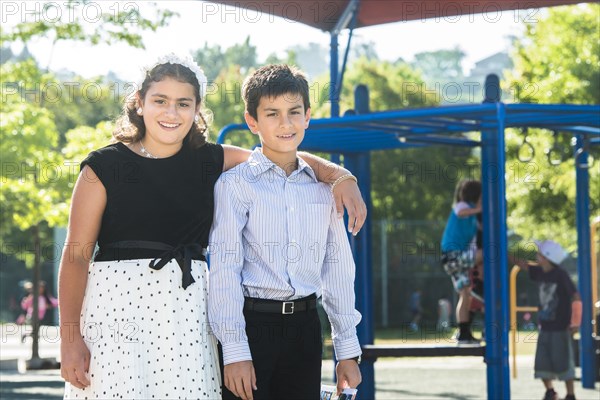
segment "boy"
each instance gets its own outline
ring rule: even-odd
[[[575,400],[574,389],[574,379],[575,371],[573,351],[571,342],[572,334],[581,324],[581,301],[574,285],[567,272],[559,266],[566,259],[567,254],[558,243],[550,240],[535,242],[538,247],[537,264],[524,261],[517,262],[522,270],[528,269],[530,278],[539,283],[539,305],[538,320],[540,328],[535,358],[535,378],[541,378],[546,389],[544,400],[557,400],[558,396],[553,387],[552,380],[557,379],[565,381],[567,392],[565,400]]]
[[[318,399],[320,394],[322,342],[319,318],[316,308],[317,299],[320,295],[332,326],[332,339],[337,358],[338,393],[344,386],[355,387],[362,381],[358,364],[361,351],[355,330],[361,316],[354,308],[354,280],[355,268],[343,223],[337,216],[329,186],[317,182],[313,170],[297,156],[297,149],[302,141],[310,119],[308,83],[303,73],[285,65],[269,65],[259,69],[245,80],[242,91],[246,108],[245,119],[252,133],[259,135],[263,149],[255,149],[248,161],[223,174],[215,186],[215,218],[211,234],[211,259],[209,301],[209,321],[222,346],[223,365],[223,399],[266,399]]]

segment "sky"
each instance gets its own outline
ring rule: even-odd
[[[68,69],[86,77],[104,75],[111,69],[123,80],[137,80],[141,66],[149,64],[160,55],[172,51],[187,53],[204,46],[218,44],[224,49],[234,44],[243,42],[248,34],[252,45],[256,45],[260,62],[273,52],[284,55],[287,47],[315,42],[329,48],[330,34],[292,21],[244,10],[237,10],[200,1],[163,1],[156,1],[160,7],[172,9],[181,15],[171,20],[169,26],[144,35],[145,50],[133,49],[124,45],[104,45],[92,46],[78,43],[60,42],[52,49],[49,40],[43,39],[28,43],[28,47],[42,66],[49,66],[53,70]],[[354,30],[353,42],[362,41],[375,43],[376,52],[381,59],[394,61],[401,57],[409,62],[419,52],[460,47],[466,54],[463,67],[467,73],[476,61],[509,48],[509,35],[521,35],[524,20],[534,23],[542,14],[542,10],[529,10],[521,12],[509,11],[504,12],[402,22]],[[48,9],[44,18],[51,22],[60,16],[64,20],[76,15],[82,16],[90,25],[94,23],[99,9],[107,13],[134,7],[146,14],[149,9],[145,2],[111,1],[90,2],[87,6],[76,8],[72,15],[55,7]],[[9,27],[29,17],[26,11],[41,7],[39,2],[16,2],[2,1],[0,18],[5,26]],[[340,38],[340,55],[345,50],[347,31]],[[64,2],[50,2],[57,5]]]

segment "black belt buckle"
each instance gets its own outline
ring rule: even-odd
[[[282,314],[293,314],[294,312],[294,302],[283,302],[282,305]]]

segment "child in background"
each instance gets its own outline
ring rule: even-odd
[[[553,387],[553,378],[565,381],[567,393],[565,400],[575,400],[574,388],[575,366],[572,345],[572,334],[580,327],[582,305],[574,284],[568,274],[560,265],[566,259],[567,254],[558,243],[550,240],[534,242],[538,245],[537,263],[521,261],[517,263],[522,270],[528,270],[530,278],[539,284],[539,310],[538,315],[539,333],[535,359],[535,378],[541,378],[546,389],[544,400],[557,400],[558,396]]]
[[[410,301],[410,307],[412,319],[410,325],[410,330],[414,332],[418,331],[419,327],[419,323],[421,319],[422,310],[421,301],[421,290],[417,289],[411,294]]]
[[[444,231],[441,244],[442,256],[442,264],[446,272],[451,276],[454,288],[459,295],[459,299],[456,310],[456,317],[459,328],[457,340],[459,344],[476,344],[480,342],[473,337],[470,325],[470,317],[469,313],[471,298],[471,289],[470,270],[474,267],[477,253],[475,245],[475,239],[477,231],[477,220],[476,215],[481,212],[481,183],[477,180],[465,180],[458,183],[455,194],[455,201]]]

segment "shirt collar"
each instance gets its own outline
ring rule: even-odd
[[[272,169],[282,171],[276,164],[264,155],[260,147],[256,147],[248,158],[249,171],[255,178],[267,171]],[[319,182],[314,171],[302,158],[298,157],[298,168],[291,175],[304,172],[316,182]]]

